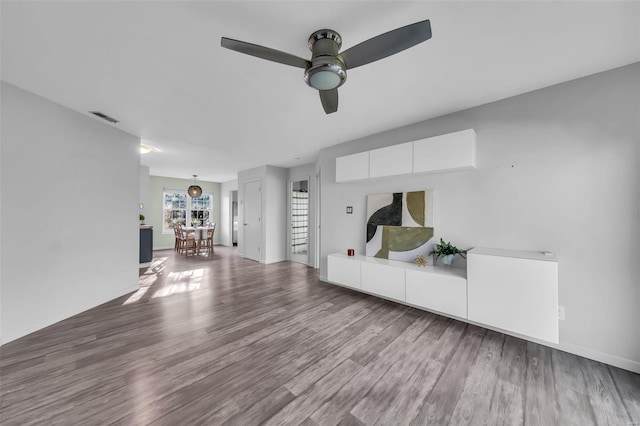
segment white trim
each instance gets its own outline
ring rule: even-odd
[[[263,244],[264,240],[263,227],[263,221],[265,214],[265,210],[263,206],[262,186],[262,178],[251,179],[243,182],[243,200],[242,204],[243,214],[242,218],[243,226],[246,221],[246,185],[257,182],[259,185],[259,197],[258,204],[260,207],[259,226],[260,224],[259,241],[259,254],[258,259],[254,259],[247,256],[243,253],[242,256],[250,260],[254,260],[266,264],[265,255],[266,244]],[[243,242],[242,245],[243,250],[246,246],[247,248],[246,233],[243,228],[242,237]],[[240,202],[240,197],[237,201]]]
[[[311,179],[310,175],[304,175],[302,176],[289,178],[286,191],[287,195],[287,246],[286,259],[298,263],[304,264],[308,266],[311,262],[310,256],[311,230],[311,216],[310,203],[312,194],[311,187]],[[295,255],[292,252],[292,213],[293,215],[292,206],[293,206],[292,202],[293,182],[307,181],[307,187],[308,198],[307,205],[307,249],[306,262],[301,262],[294,260]]]
[[[636,361],[629,359],[587,348],[570,343],[566,343],[558,345],[557,349],[563,350],[570,353],[594,360],[640,374],[640,361]]]

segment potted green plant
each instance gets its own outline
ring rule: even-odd
[[[144,224],[145,216],[143,214],[139,214],[139,216],[140,224],[142,225]]]
[[[435,254],[435,262],[441,257],[443,264],[447,265],[451,265],[452,262],[455,255],[459,255],[465,259],[466,250],[461,250],[456,247],[449,242],[445,242],[441,237],[440,239],[440,243],[435,245],[433,250],[429,254]]]

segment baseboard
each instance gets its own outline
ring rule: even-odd
[[[282,262],[287,260],[287,259],[283,257],[281,257],[277,258],[265,259],[265,260],[264,264],[268,264]]]
[[[587,348],[582,346],[569,343],[564,343],[557,346],[557,349],[600,362],[640,374],[640,362],[610,354]]]
[[[136,285],[136,286],[116,291],[98,300],[87,303],[80,308],[64,313],[59,313],[48,318],[29,324],[23,325],[20,329],[1,336],[0,346],[23,337],[78,314],[105,303],[130,293],[138,290],[140,286]]]

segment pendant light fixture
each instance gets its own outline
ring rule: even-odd
[[[198,197],[202,195],[202,188],[196,184],[196,181],[197,175],[193,175],[194,180],[194,184],[190,186],[189,187],[187,191],[190,197],[195,198],[193,197]]]

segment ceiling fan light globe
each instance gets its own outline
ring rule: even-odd
[[[313,87],[319,90],[330,90],[335,88],[339,86],[341,82],[340,76],[332,71],[319,71],[310,76],[309,84]]]
[[[312,66],[305,71],[305,80],[308,85],[318,90],[332,90],[342,85],[346,79],[346,72],[344,68],[336,64],[328,64],[324,63],[322,64]]]

